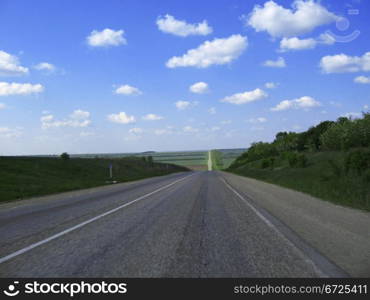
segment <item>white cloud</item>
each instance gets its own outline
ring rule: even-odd
[[[315,48],[317,44],[316,40],[312,38],[304,39],[300,39],[296,37],[291,37],[293,38],[283,38],[280,43],[280,51],[296,50],[311,49]]]
[[[211,114],[216,114],[216,108],[214,107],[212,107],[208,109],[208,113]]]
[[[270,109],[273,111],[281,111],[289,109],[307,109],[315,107],[321,106],[321,103],[317,101],[313,98],[308,96],[303,96],[303,97],[291,100],[285,100],[281,101],[278,105]]]
[[[352,119],[360,118],[362,117],[362,113],[354,112],[350,112],[343,115],[343,117],[346,117]]]
[[[363,108],[364,109],[366,110],[369,109],[369,105],[364,105]]]
[[[232,123],[232,121],[230,120],[226,120],[219,122],[223,125],[227,125]]]
[[[218,131],[222,129],[218,126],[214,126],[210,128],[210,132],[211,131],[213,132]]]
[[[9,138],[19,137],[22,133],[21,128],[17,127],[18,128],[13,129],[6,127],[0,127],[0,137]]]
[[[260,117],[256,118],[252,118],[247,121],[254,124],[259,123],[263,123],[267,122],[267,119],[263,117]]]
[[[337,16],[329,11],[319,3],[312,0],[297,0],[292,3],[292,8],[285,8],[272,1],[268,1],[264,3],[264,6],[256,5],[253,10],[248,16],[246,24],[254,28],[257,32],[266,31],[273,37],[289,37],[298,36],[312,31],[317,27],[331,23],[337,20]]]
[[[239,35],[233,35],[227,38],[218,38],[211,41],[206,41],[197,48],[189,50],[182,56],[175,56],[169,59],[166,64],[167,68],[185,67],[189,67],[206,68],[212,65],[221,65],[229,63],[238,58],[247,47],[248,44],[247,37]]]
[[[197,82],[190,86],[189,89],[192,93],[201,94],[205,93],[207,92],[209,88],[207,83],[203,82]]]
[[[354,81],[355,83],[366,84],[370,84],[370,77],[360,76],[359,76],[355,78]]]
[[[88,119],[90,116],[90,112],[86,111],[85,111],[78,109],[79,110],[75,110],[70,116],[71,119],[80,120]]]
[[[29,72],[28,68],[24,67],[19,64],[19,59],[15,56],[8,53],[0,50],[0,76],[16,76],[25,75]]]
[[[44,88],[41,84],[20,83],[16,83],[0,82],[0,96],[21,95],[25,95],[39,93],[43,92]]]
[[[265,61],[263,64],[263,66],[270,67],[282,68],[286,67],[286,63],[284,58],[283,57],[279,57],[276,61],[270,60]]]
[[[155,114],[149,113],[151,114],[148,114],[142,117],[143,120],[147,121],[151,121],[162,120],[163,118],[164,117]]]
[[[137,127],[133,128],[129,129],[128,133],[129,132],[131,134],[139,135],[143,133],[143,129]]]
[[[184,128],[183,126],[183,131],[187,133],[194,133],[199,132],[199,129],[195,128],[194,128],[191,126],[185,126]]]
[[[191,102],[187,101],[182,101],[180,100],[175,103],[176,108],[179,110],[184,110],[192,107],[197,105],[199,103],[196,101]]]
[[[278,83],[270,82],[268,82],[264,84],[265,88],[269,89],[273,89],[277,87],[278,85]]]
[[[56,68],[53,64],[45,62],[42,62],[34,66],[34,69],[41,71],[43,70],[45,71],[52,72],[56,70]]]
[[[0,103],[0,110],[5,109],[7,107],[4,103]]]
[[[117,31],[107,28],[101,31],[93,30],[89,36],[87,38],[87,42],[90,46],[95,47],[101,47],[118,46],[123,44],[127,44],[126,40],[123,36],[125,31],[121,30],[117,30]]]
[[[266,98],[269,95],[261,89],[258,88],[252,91],[247,91],[243,93],[237,93],[233,95],[229,96],[226,97],[219,101],[238,105],[252,102]]]
[[[134,123],[136,120],[134,116],[127,115],[125,112],[120,112],[117,114],[112,114],[108,115],[108,120],[115,123],[125,124]]]
[[[89,112],[78,109],[74,111],[70,114],[68,119],[60,120],[55,120],[54,116],[50,114],[48,115],[43,115],[40,119],[42,128],[45,129],[56,127],[86,127],[90,125],[91,124],[91,120],[89,120],[90,114]]]
[[[178,36],[185,37],[191,35],[207,35],[212,33],[213,29],[208,24],[205,19],[202,23],[194,24],[190,24],[183,20],[177,20],[172,16],[167,14],[163,17],[158,18],[156,23],[159,29],[163,32],[172,34]]]
[[[93,136],[96,134],[94,132],[84,131],[83,130],[80,134],[81,137],[86,137]]]
[[[129,95],[140,95],[143,93],[137,88],[132,86],[125,84],[127,85],[122,85],[118,87],[115,91],[116,94]]]
[[[322,57],[320,64],[321,69],[325,73],[342,73],[351,72],[370,71],[370,52],[366,52],[363,56],[350,56],[343,54]]]
[[[314,38],[300,39],[296,37],[288,38],[283,38],[280,42],[280,52],[284,52],[292,50],[296,51],[299,50],[314,49],[317,45],[322,44],[327,45],[331,45],[335,43],[335,39],[333,37],[326,33],[322,34],[317,38]]]

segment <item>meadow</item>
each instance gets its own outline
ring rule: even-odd
[[[164,175],[176,172],[188,171],[187,168],[171,164],[166,164],[155,162],[139,157],[103,158],[72,158],[64,160],[59,157],[0,157],[0,202],[62,192],[87,188],[108,184],[112,181],[123,182]],[[109,165],[112,164],[113,178],[109,178]]]

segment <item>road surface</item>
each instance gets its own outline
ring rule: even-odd
[[[323,277],[370,276],[370,242],[368,237],[370,222],[369,213],[336,206],[299,193],[234,175],[216,171],[187,172],[133,182],[8,203],[0,205],[0,277]]]

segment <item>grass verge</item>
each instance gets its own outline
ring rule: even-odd
[[[153,163],[138,157],[128,157],[112,159],[95,158],[97,159],[75,158],[64,160],[59,158],[43,157],[0,157],[0,202],[31,197],[57,193],[105,185],[107,181],[114,180],[118,182],[123,182],[136,180],[155,176],[159,176],[188,170],[187,168],[170,164]],[[109,165],[112,164],[113,174],[113,178],[109,179]]]

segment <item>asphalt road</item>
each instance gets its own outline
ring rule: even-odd
[[[241,186],[239,177],[220,172],[205,171],[183,173],[143,180],[129,184],[121,184],[107,187],[9,203],[0,206],[0,277],[320,277],[367,276],[370,264],[367,256],[354,258],[368,264],[358,270],[344,269],[345,263],[356,264],[355,260],[343,263],[334,255],[325,256],[319,247],[313,247],[310,239],[295,228],[288,226],[284,220],[278,218],[244,193],[249,190],[249,183]],[[347,247],[344,235],[342,240],[332,247]],[[360,212],[366,222],[370,220],[369,214]],[[368,245],[364,235],[364,250],[369,250]],[[323,243],[334,243],[329,239],[323,238]],[[353,217],[357,219],[356,210]]]

